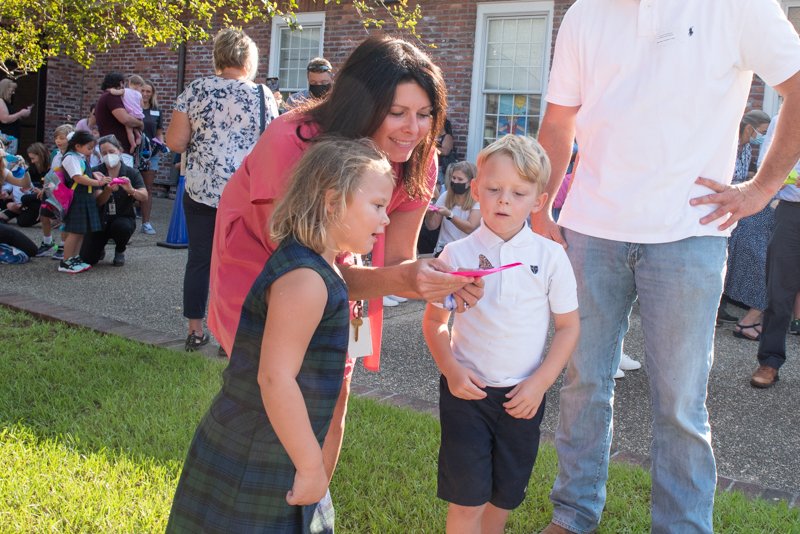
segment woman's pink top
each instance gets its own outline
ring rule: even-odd
[[[227,183],[218,206],[211,263],[208,325],[223,349],[230,355],[245,297],[270,255],[278,246],[269,239],[269,221],[277,201],[283,196],[293,169],[309,145],[298,136],[298,129],[303,138],[312,140],[320,131],[316,125],[304,122],[304,116],[296,113],[288,113],[272,121],[253,149]],[[381,340],[382,314],[382,299],[371,299],[369,303],[369,314],[373,339],[373,355],[364,359],[365,368],[378,371]],[[395,211],[412,211],[428,204],[430,198],[412,199],[406,193],[399,177],[387,210],[389,214]],[[372,266],[384,266],[384,235],[381,234],[372,252]],[[431,157],[428,173],[429,189],[433,188],[437,174],[435,158]],[[399,165],[394,165],[396,174],[402,172]]]

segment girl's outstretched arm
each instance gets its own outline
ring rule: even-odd
[[[324,497],[329,482],[323,463],[322,451],[313,432],[304,399],[296,380],[312,336],[320,321],[327,301],[327,291],[323,279],[313,270],[303,268],[291,271],[274,282],[267,293],[268,311],[261,349],[258,379],[265,408],[271,424],[297,470],[292,490],[287,495],[287,502],[291,505],[314,504]]]

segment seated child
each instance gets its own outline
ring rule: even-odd
[[[575,277],[563,247],[530,231],[525,218],[544,207],[548,195],[543,192],[550,173],[550,162],[540,145],[531,138],[507,135],[482,150],[477,159],[478,175],[472,183],[472,195],[479,202],[482,222],[478,229],[463,239],[446,244],[440,256],[447,264],[472,269],[519,262],[523,264],[485,277],[484,295],[477,305],[455,316],[451,333],[447,332],[450,312],[437,304],[428,303],[423,320],[423,333],[441,374],[440,382],[441,443],[439,457],[438,496],[448,502],[447,533],[502,533],[509,513],[523,502],[538,449],[539,428],[544,412],[546,390],[555,382],[578,342],[579,319]],[[543,357],[551,314],[556,329],[549,351]]]
[[[389,162],[370,141],[334,139],[314,143],[296,167],[286,193],[271,217],[271,239],[281,244],[269,258],[245,300],[228,367],[223,373],[223,386],[194,436],[177,488],[166,532],[307,532],[310,521],[326,526],[313,532],[333,532],[330,506],[319,502],[327,495],[328,481],[321,447],[331,421],[343,379],[349,335],[349,306],[347,288],[334,261],[339,252],[368,253],[389,222],[386,208],[393,194],[394,180]]]
[[[127,113],[140,120],[144,119],[141,90],[145,86],[145,82],[143,78],[137,75],[131,75],[128,79],[128,87],[119,89],[117,88],[109,89],[110,93],[118,96],[122,96],[122,102]],[[135,148],[141,143],[141,130],[137,128],[132,128],[125,125],[131,155],[135,152]]]

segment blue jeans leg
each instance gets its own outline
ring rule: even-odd
[[[605,488],[612,431],[614,372],[618,363],[620,326],[638,293],[653,407],[652,486],[652,532],[712,532],[712,516],[716,474],[705,402],[708,377],[712,361],[715,317],[724,278],[726,239],[714,237],[698,237],[665,244],[633,244],[597,239],[566,230],[568,253],[577,274],[582,333],[580,344],[569,365],[561,395],[559,425],[556,436],[560,471],[551,495],[555,522],[575,532],[588,532],[597,527],[605,501]]]

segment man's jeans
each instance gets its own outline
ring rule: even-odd
[[[560,396],[560,410],[556,441],[560,470],[551,495],[554,522],[574,532],[589,532],[598,526],[605,501],[607,473],[612,433],[614,375],[619,363],[620,329],[638,293],[653,413],[652,474],[652,532],[712,532],[712,514],[716,480],[716,469],[705,402],[709,372],[712,364],[715,318],[723,287],[727,240],[723,237],[695,237],[665,244],[636,244],[599,239],[564,229],[569,256],[577,278],[581,323],[581,340],[569,364]]]

